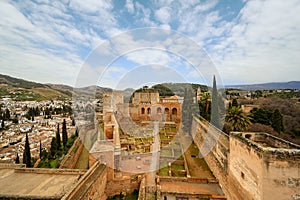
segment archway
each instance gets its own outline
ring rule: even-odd
[[[177,115],[177,108],[173,108],[172,111],[172,115]]]
[[[148,107],[147,112],[148,115],[151,114],[151,108],[149,108]]]

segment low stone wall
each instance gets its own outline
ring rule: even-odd
[[[139,193],[138,200],[145,200],[146,198],[146,184],[145,177],[143,177],[141,183],[140,182]]]
[[[74,168],[83,149],[83,145],[79,137],[75,140],[75,141],[71,148],[69,150],[67,154],[61,163],[59,168],[64,169],[72,169]]]
[[[215,179],[206,179],[200,178],[184,177],[173,177],[163,176],[159,176],[158,178],[157,176],[157,181],[160,182],[184,182],[191,183],[208,184],[218,184],[218,181]]]
[[[87,171],[88,170],[66,169],[56,169],[38,168],[15,168],[15,173],[23,173],[40,174],[45,174],[62,175],[82,175],[86,173]]]
[[[77,184],[61,199],[63,200],[84,199],[89,199],[106,200],[107,198],[105,191],[107,182],[107,170],[106,166],[101,164],[97,161],[79,180]]]
[[[24,168],[26,167],[26,164],[18,164],[4,163],[0,163],[0,170],[2,168],[9,169]]]

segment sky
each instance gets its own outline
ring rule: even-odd
[[[98,85],[107,87],[118,88],[136,87],[159,82],[188,82],[210,84],[212,75],[216,74],[218,83],[223,85],[274,82],[299,81],[300,67],[300,0],[283,0],[189,0],[185,1],[173,0],[156,0],[148,1],[126,0],[105,1],[101,0],[26,0],[0,0],[0,73],[37,82],[66,84],[73,86]]]

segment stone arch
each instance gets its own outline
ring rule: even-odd
[[[157,114],[161,114],[162,112],[162,111],[161,107],[158,107],[157,110]]]
[[[173,108],[172,111],[172,115],[177,115],[177,108]]]
[[[165,109],[164,113],[167,114],[169,114],[170,111],[169,108],[165,108]]]
[[[151,114],[151,108],[147,108],[147,113],[148,115]]]
[[[143,106],[141,109],[141,114],[145,114],[145,108]]]

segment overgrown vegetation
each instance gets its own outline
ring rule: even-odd
[[[67,154],[70,148],[71,148],[77,137],[74,133],[68,140],[65,146],[63,146],[62,142],[59,144],[57,144],[57,140],[56,137],[53,137],[52,139],[50,151],[48,152],[45,150],[44,149],[41,153],[41,160],[38,166],[40,168],[58,168],[65,154],[66,155]]]

